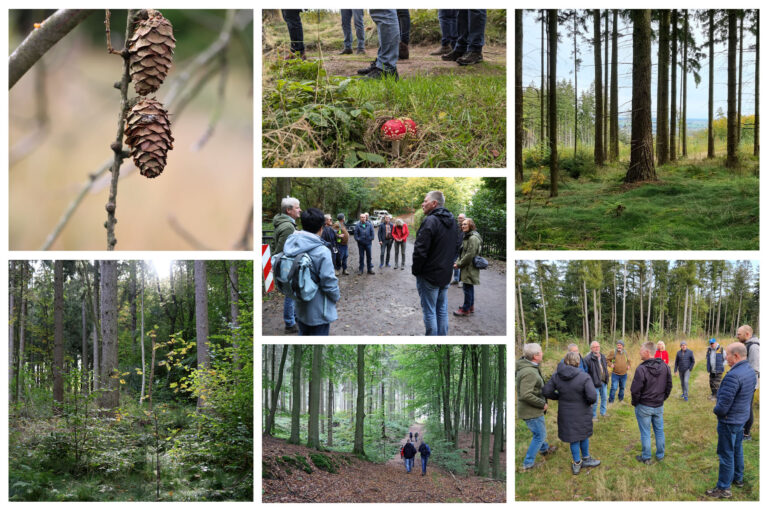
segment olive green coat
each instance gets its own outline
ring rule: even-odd
[[[473,262],[474,257],[480,254],[482,241],[480,234],[476,231],[472,231],[468,236],[464,237],[459,258],[456,263],[461,272],[460,279],[462,283],[473,285],[480,285],[480,269],[474,267]]]
[[[273,224],[275,228],[274,235],[275,243],[274,254],[282,252],[285,242],[290,235],[295,232],[296,228],[295,220],[291,217],[284,213],[279,213],[273,219]]]
[[[542,393],[544,382],[539,366],[524,358],[516,360],[516,378],[517,408],[518,418],[523,420],[536,418],[544,415],[544,407],[547,403],[545,398]]]

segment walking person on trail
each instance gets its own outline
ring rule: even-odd
[[[417,451],[413,444],[409,440],[405,445],[403,450],[403,454],[405,458],[405,464],[407,472],[410,473],[414,465],[415,456]]]
[[[414,437],[416,442],[418,442],[418,434],[419,436],[418,430],[416,433],[415,431],[415,435]]]
[[[422,441],[420,445],[418,450],[420,454],[422,469],[421,475],[425,476],[429,456],[431,455],[431,451],[427,443],[426,443],[422,437]]]
[[[413,432],[409,431],[409,441],[413,441]]]

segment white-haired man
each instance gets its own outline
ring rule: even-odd
[[[300,203],[298,199],[291,197],[282,198],[281,205],[281,212],[273,218],[275,246],[274,249],[274,254],[282,252],[287,238],[296,231],[296,219],[300,217],[301,212]],[[283,315],[286,333],[297,333],[298,329],[295,316],[295,305],[293,299],[286,296],[284,299],[284,308]]]

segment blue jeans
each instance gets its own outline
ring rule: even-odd
[[[618,375],[613,373],[611,377],[611,385],[609,397],[609,402],[613,403],[616,395],[616,391],[618,387],[618,400],[623,401],[624,397],[625,385],[627,378],[627,374],[622,375]]]
[[[291,41],[290,46],[291,52],[304,52],[305,49],[303,41],[303,27],[300,15],[302,9],[282,9],[281,11],[283,19],[286,23]]]
[[[380,252],[380,266],[383,266],[385,263],[385,252],[386,254],[386,265],[389,266],[390,264],[390,258],[392,246],[394,241],[393,239],[389,239],[384,241],[380,247],[381,251]]]
[[[396,9],[370,9],[369,12],[372,19],[376,23],[379,41],[379,45],[376,63],[376,67],[385,71],[389,71],[396,70],[399,53],[400,32]]]
[[[408,473],[410,473],[414,465],[415,457],[411,457],[413,458],[406,458],[405,460],[405,464],[407,472]]]
[[[732,481],[739,481],[743,480],[744,467],[744,461],[742,445],[743,437],[743,424],[728,424],[719,420],[717,426],[718,439],[717,452],[719,459],[719,469],[717,487],[721,489],[730,489]]]
[[[408,9],[397,9],[396,11],[398,20],[398,24],[400,33],[400,41],[405,44],[409,44],[410,38],[410,25],[411,23],[409,11]]]
[[[310,326],[305,324],[300,321],[297,321],[299,334],[301,336],[329,336],[330,323],[322,324],[314,326]]]
[[[459,281],[460,277],[460,268],[455,268],[453,272],[453,280],[455,281]]]
[[[371,246],[371,242],[363,243],[358,242],[359,262],[359,271],[363,273],[364,267],[364,257],[367,264],[367,268],[370,272],[373,268]]]
[[[487,17],[487,13],[485,9],[466,9],[458,11],[457,29],[458,33],[458,38],[454,50],[462,52],[481,52],[484,45],[484,34]]]
[[[546,432],[544,415],[543,415],[536,418],[524,420],[527,426],[533,435],[532,439],[523,462],[523,467],[529,467],[533,466],[535,459],[537,453],[544,453],[550,448],[546,440]]]
[[[463,283],[462,289],[464,294],[464,303],[461,309],[468,312],[473,305],[474,307],[474,285]]]
[[[433,285],[423,278],[418,276],[416,278],[416,286],[420,297],[425,327],[427,336],[446,336],[448,333],[448,317],[447,292],[449,285],[442,287]]]
[[[448,45],[454,47],[458,38],[457,22],[458,16],[458,10],[454,9],[438,9],[438,16],[441,32],[441,45]]]
[[[651,425],[653,429],[656,439],[656,457],[659,461],[664,458],[665,448],[665,441],[663,419],[663,405],[658,407],[651,407],[639,404],[635,408],[635,412],[641,437],[642,454],[641,455],[644,460],[651,459]]]
[[[427,457],[421,456],[421,462],[422,470],[422,474],[426,474],[426,470],[428,461],[428,455]]]
[[[573,461],[576,462],[582,461],[585,458],[589,458],[589,437],[583,440],[570,443],[570,447]]]
[[[284,299],[284,306],[283,317],[286,327],[292,327],[296,323],[295,312],[295,305],[293,299],[286,296]]]
[[[597,392],[600,404],[600,414],[605,416],[607,405],[607,385],[603,382],[599,387],[595,387]],[[593,417],[597,417],[597,408],[598,404],[597,401],[592,405]]]
[[[363,16],[364,11],[361,9],[341,9],[341,21],[344,38],[344,47],[348,49],[352,49],[352,38],[351,21],[354,20],[355,31],[357,40],[357,49],[364,49],[365,45],[365,36]]]
[[[345,270],[347,269],[348,251],[348,245],[337,245],[338,251],[335,256],[335,269],[340,269]]]
[[[692,372],[688,369],[680,372],[680,378],[682,390],[682,395],[684,398],[688,398],[689,387],[690,373]]]

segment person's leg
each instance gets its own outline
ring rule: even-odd
[[[358,247],[359,257],[359,271],[361,274],[364,270],[365,244],[358,242],[357,247]]]
[[[294,303],[293,299],[286,296],[284,299],[284,306],[283,317],[286,328],[293,327],[296,323]]]
[[[356,35],[357,41],[357,50],[364,50],[365,46],[364,12],[362,9],[353,9],[352,12]]]
[[[618,399],[620,402],[623,401],[624,397],[625,387],[627,378],[627,374],[626,374],[619,376],[619,384]]]
[[[401,242],[395,241],[394,244],[394,252],[395,268],[396,270],[399,266],[399,258]]]
[[[344,37],[344,49],[347,49],[351,50],[352,46],[352,32],[351,27],[352,13],[352,9],[341,9],[341,21],[342,29]]]
[[[663,405],[655,409],[651,418],[656,442],[656,458],[661,461],[664,458],[665,450],[665,439],[663,417]]]
[[[400,42],[401,42],[407,45],[410,41],[410,27],[411,21],[409,11],[408,9],[398,9],[396,10],[400,34]]]
[[[580,446],[580,449],[583,460],[585,458],[590,458],[589,449],[589,438],[587,438],[579,442]]]
[[[386,245],[385,243],[384,243],[380,245],[380,263],[379,268],[382,268],[384,264],[385,257]]]
[[[470,310],[473,310],[474,305],[475,301],[475,294],[474,285],[469,285],[470,289]],[[466,284],[463,286],[467,286]]]
[[[487,17],[487,13],[486,9],[470,9],[468,16],[468,33],[467,50],[471,52],[481,52],[484,46],[484,36]]]
[[[638,404],[635,408],[635,412],[641,439],[641,444],[642,450],[641,457],[643,460],[647,460],[651,458],[651,442],[650,435],[651,421],[651,416],[649,412],[650,407]]]
[[[348,253],[348,246],[344,245],[343,245],[339,247],[339,254],[341,261],[341,263],[340,263],[342,271],[346,271],[347,267]]]
[[[607,411],[607,383],[602,383],[600,387],[600,413],[603,417]]]
[[[367,268],[369,272],[373,270],[372,255],[372,242],[370,242],[365,246]]]
[[[473,286],[465,283],[462,288],[464,297],[464,302],[460,309],[462,312],[468,313],[471,306],[471,299],[470,295],[473,290]]]
[[[609,403],[613,403],[616,395],[616,391],[618,387],[619,378],[618,377],[614,372],[611,376],[611,385],[609,395],[609,400],[608,398]]]
[[[460,274],[460,270],[458,267],[454,269],[453,274],[453,280],[456,284],[457,283],[459,282]]]
[[[291,51],[295,53],[304,53],[305,49],[303,41],[303,27],[300,16],[301,10],[299,9],[283,9],[281,10],[283,18],[286,23],[291,41],[290,46]]]
[[[580,445],[580,441],[575,441],[577,442],[571,442],[570,444],[570,448],[572,457],[572,461],[577,464],[581,462]]]
[[[372,20],[376,23],[379,40],[379,48],[376,63],[376,67],[384,71],[396,71],[399,49],[399,28],[396,11],[395,9],[369,9]]]
[[[459,9],[446,9],[444,12],[444,18],[448,44],[453,48],[456,44],[458,37],[458,19]],[[441,23],[441,31],[443,27]]]
[[[416,281],[417,290],[419,294],[422,309],[423,319],[425,326],[425,335],[430,336],[438,334],[437,316],[436,311],[436,306],[439,288],[432,285],[422,278],[417,276]]]
[[[744,429],[743,427],[735,429],[734,434],[734,475],[733,480],[735,481],[742,482],[744,477],[744,462],[743,447],[742,445],[744,438],[742,434]]]
[[[524,420],[527,426],[533,435],[532,439],[523,462],[523,467],[526,468],[533,466],[536,455],[540,452],[546,451],[549,447],[546,441],[546,434],[544,416],[541,416],[536,418]]]
[[[689,368],[681,374],[681,385],[683,393],[683,397],[687,400],[689,395],[689,386],[690,374],[691,372]]]
[[[734,479],[734,453],[736,441],[736,434],[742,434],[741,429],[736,429],[731,427],[741,427],[738,425],[731,425],[718,421],[717,428],[718,437],[717,452],[719,459],[719,464],[717,488],[722,489],[730,489],[732,483]]]
[[[754,420],[753,403],[754,401],[754,392],[750,401],[750,414],[748,419],[744,426],[743,430],[744,436],[749,436],[751,431]]]
[[[466,53],[468,47],[469,27],[469,9],[460,9],[457,13],[457,39],[454,51]]]
[[[449,285],[439,288],[436,306],[438,336],[447,336],[449,328],[448,311],[447,296],[447,292]]]
[[[390,260],[391,252],[393,244],[393,240],[389,240],[385,242],[386,246],[386,259],[385,264],[388,268],[390,265]]]
[[[427,466],[429,457],[423,457],[421,458],[422,464],[422,474],[426,474]]]

